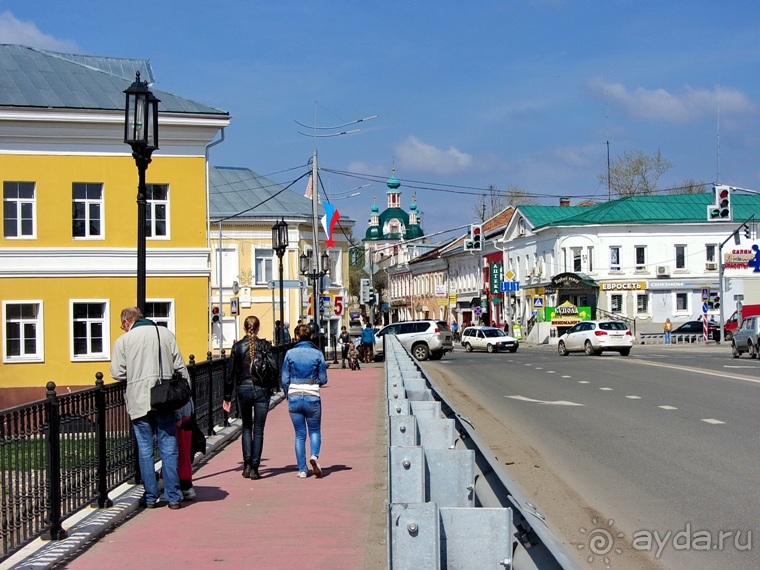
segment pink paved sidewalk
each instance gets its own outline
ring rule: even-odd
[[[143,510],[98,541],[64,566],[73,570],[101,569],[105,567],[168,570],[176,568],[239,568],[378,569],[386,567],[385,538],[385,403],[382,365],[369,365],[358,371],[328,368],[328,383],[323,389],[322,449],[319,460],[325,474],[322,479],[298,479],[294,450],[294,430],[284,401],[270,411],[266,425],[261,472],[263,479],[255,481],[242,478],[242,456],[240,438],[236,439],[197,470],[193,477],[198,499],[184,503],[178,512],[167,509]]]

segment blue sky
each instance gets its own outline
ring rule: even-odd
[[[323,171],[322,179],[340,212],[357,220],[356,235],[363,236],[374,193],[382,210],[386,204],[384,182],[395,163],[405,208],[415,192],[427,233],[472,222],[478,193],[491,184],[502,190],[514,185],[553,206],[564,195],[575,203],[586,198],[607,199],[597,177],[607,166],[607,140],[612,160],[626,152],[660,153],[674,165],[660,180],[659,188],[677,186],[688,179],[709,183],[716,181],[760,191],[760,5],[751,1],[624,1],[516,0],[368,2],[268,1],[167,2],[138,0],[124,3],[66,0],[65,9],[52,10],[49,3],[33,0],[4,0],[0,5],[0,42],[25,44],[57,51],[150,59],[157,79],[156,87],[229,111],[233,117],[224,143],[212,149],[211,162],[220,166],[245,166],[285,184],[304,172],[315,143],[296,122],[329,126],[378,114],[357,134],[317,140],[320,168],[362,174],[359,178]],[[367,182],[364,175],[382,177],[353,198],[339,199]]]

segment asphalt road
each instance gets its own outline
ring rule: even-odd
[[[581,544],[589,530],[614,520],[614,527],[625,535],[617,543],[636,548],[668,568],[720,567],[725,568],[760,568],[760,385],[760,360],[732,359],[728,345],[687,347],[635,346],[629,358],[613,353],[591,358],[582,353],[560,358],[553,346],[523,347],[515,354],[466,353],[459,349],[439,362],[424,364],[434,379],[447,375],[476,404],[521,436],[585,502],[595,518],[577,531]],[[614,549],[588,563],[592,568],[606,557],[613,567],[626,567],[616,562]],[[488,433],[478,433],[490,444],[498,445],[499,430],[490,429]],[[472,418],[477,428],[477,411]]]

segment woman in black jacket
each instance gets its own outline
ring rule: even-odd
[[[233,344],[228,372],[225,379],[223,408],[226,412],[230,412],[232,390],[236,387],[238,412],[242,420],[242,446],[244,466],[242,477],[254,479],[262,478],[258,470],[262,453],[264,429],[269,407],[272,388],[272,383],[277,381],[277,366],[270,342],[257,337],[261,321],[255,316],[248,316],[244,322],[244,331],[247,337]]]

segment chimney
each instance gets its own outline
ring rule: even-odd
[[[559,204],[562,207],[566,207],[570,206],[570,199],[567,197],[560,197]]]

